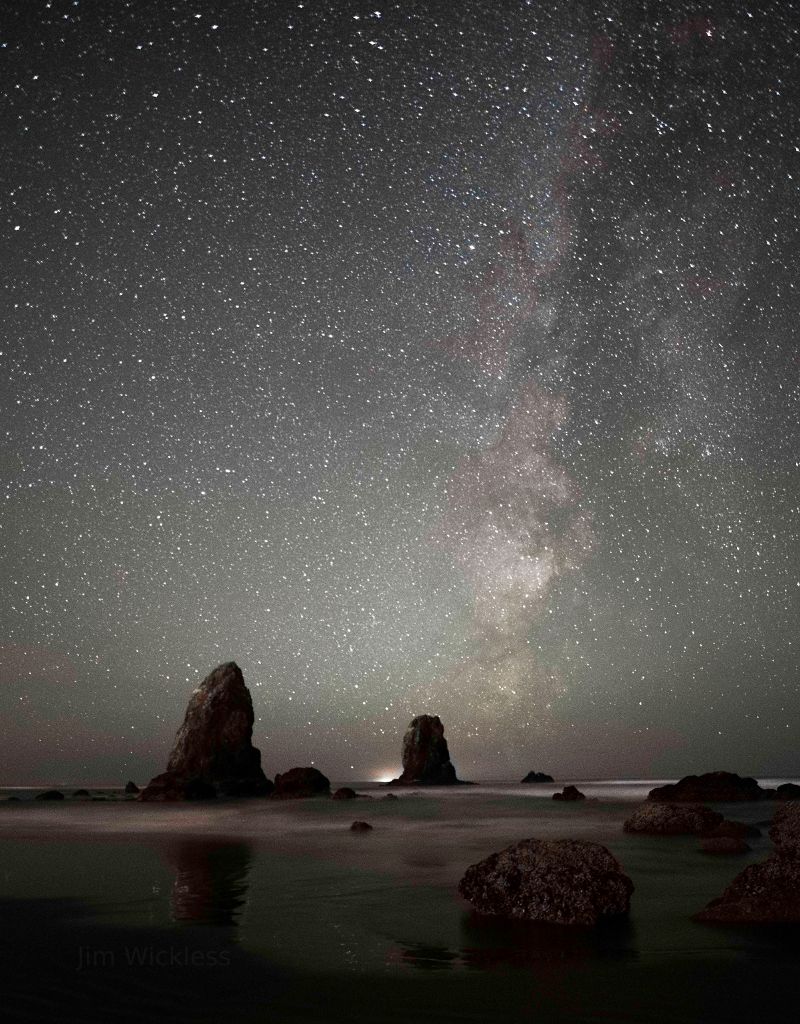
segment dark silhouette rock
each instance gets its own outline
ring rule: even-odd
[[[701,839],[700,851],[705,854],[712,855],[728,855],[745,853],[750,851],[751,847],[741,838],[726,836],[712,836]]]
[[[734,838],[738,839],[755,838],[761,836],[761,831],[758,827],[744,823],[725,819],[705,835],[709,838]]]
[[[603,918],[621,915],[628,912],[634,886],[612,854],[600,844],[583,840],[548,840],[526,839],[469,867],[459,884],[458,890],[480,913],[498,916],[569,925],[593,925]]]
[[[545,773],[533,771],[531,771],[521,780],[521,784],[529,784],[552,783],[555,781],[553,777]]]
[[[36,795],[35,799],[39,801],[61,801],[65,799],[64,795],[61,791],[55,790],[48,790]]]
[[[717,827],[724,820],[722,815],[702,805],[693,805],[645,803],[638,807],[624,823],[623,829],[626,833],[657,835],[703,835]]]
[[[357,794],[351,787],[341,787],[332,793],[332,799],[337,800],[351,800],[357,798]]]
[[[90,795],[88,790],[84,788],[79,788],[73,792],[72,796],[75,798],[88,798]]]
[[[365,832],[372,831],[373,827],[368,823],[364,821],[355,821],[350,825],[350,830],[354,832]]]
[[[260,766],[260,751],[251,745],[254,717],[251,698],[238,665],[232,662],[219,666],[206,677],[190,698],[183,724],[179,728],[165,773],[155,777],[139,795],[139,799],[145,801],[160,801],[204,799],[216,796],[266,796],[273,788]]]
[[[132,795],[140,793],[140,789],[135,782],[129,780],[126,784],[124,788],[125,794]]]
[[[438,716],[422,715],[413,719],[404,735],[402,751],[403,772],[400,777],[391,781],[386,785],[447,785],[458,784],[455,769],[450,760],[447,742],[444,737],[444,728]]]
[[[766,798],[767,794],[753,778],[740,776],[734,773],[719,771],[697,776],[693,775],[684,777],[676,783],[654,788],[648,795],[649,801],[702,803],[707,802],[731,802],[758,801]]]
[[[779,800],[800,800],[800,786],[793,783],[785,783],[779,786],[775,792],[775,798]]]
[[[274,792],[272,794],[273,798],[284,799],[306,798],[318,796],[330,796],[330,783],[327,777],[313,767],[296,767],[283,774],[276,775]]]
[[[726,924],[764,924],[800,922],[800,857],[777,853],[761,863],[748,866],[733,880],[720,897],[711,901],[706,908],[692,917],[696,921]]]
[[[552,799],[558,801],[581,801],[586,799],[585,795],[573,785],[564,786],[560,793],[554,793]]]

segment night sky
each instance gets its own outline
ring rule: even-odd
[[[798,256],[799,102],[789,79],[800,49],[800,9],[786,0],[748,4],[492,2],[255,2],[10,0],[0,17],[3,177],[0,217],[3,272],[2,744],[0,783],[144,781],[161,769],[192,689],[220,661],[237,660],[254,697],[257,742],[268,774],[312,762],[336,780],[396,775],[403,729],[415,713],[440,714],[461,777],[518,779],[531,768],[563,776],[675,775],[717,768],[760,774],[800,772],[798,674],[800,591],[800,380]]]

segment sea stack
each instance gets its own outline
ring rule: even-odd
[[[391,781],[386,785],[451,785],[460,783],[450,759],[447,742],[444,737],[444,728],[439,716],[421,715],[412,720],[403,738],[402,755],[403,772],[400,777]]]
[[[267,796],[273,787],[262,771],[260,751],[252,745],[254,716],[251,697],[239,668],[233,661],[215,668],[193,693],[188,705],[184,721],[179,730],[165,772],[155,777],[137,798],[144,801],[165,801],[210,798],[218,795],[231,796]]]

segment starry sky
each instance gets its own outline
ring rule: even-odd
[[[262,0],[8,0],[0,22],[3,159],[2,516],[1,783],[144,781],[161,769],[192,689],[219,661],[237,660],[254,697],[257,742],[268,774],[310,762],[341,781],[396,775],[403,729],[415,713],[440,714],[461,777],[517,779],[532,768],[563,776],[667,775],[721,768],[759,774],[800,772],[797,627],[800,608],[800,352],[798,348],[798,106],[788,78],[800,46],[800,9],[790,0],[748,4],[645,2]]]

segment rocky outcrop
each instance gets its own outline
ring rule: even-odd
[[[765,924],[800,923],[800,805],[791,803],[777,809],[769,834],[776,848],[774,853],[764,862],[746,867],[717,899],[712,900],[705,909],[693,916],[696,921],[725,924]]]
[[[545,773],[535,771],[531,771],[522,779],[520,784],[537,784],[552,783],[555,781],[553,777]]]
[[[165,773],[155,777],[139,795],[139,799],[145,801],[161,801],[205,799],[217,796],[261,796],[269,793],[273,787],[261,769],[259,750],[251,745],[254,717],[251,697],[238,666],[231,662],[219,666],[206,677],[190,698],[183,724],[178,731]]]
[[[79,788],[72,793],[73,798],[82,799],[86,799],[90,797],[90,794],[88,790],[84,788]]]
[[[711,831],[723,821],[722,815],[702,805],[693,805],[645,803],[638,807],[624,823],[624,832],[635,834],[662,835],[702,835]]]
[[[357,794],[351,787],[341,787],[332,793],[332,799],[336,801],[357,799]]]
[[[327,777],[314,767],[297,767],[275,777],[275,787],[271,797],[279,799],[298,799],[319,796],[330,796],[330,783]]]
[[[130,780],[125,784],[124,790],[125,795],[134,795],[139,793],[140,789],[134,781]]]
[[[581,801],[586,799],[585,795],[573,785],[564,786],[560,793],[554,793],[552,799],[556,801],[565,801],[569,802],[576,801]]]
[[[769,794],[753,778],[740,776],[734,773],[719,771],[697,776],[693,775],[684,777],[676,783],[654,788],[648,795],[649,801],[702,803],[707,802],[734,802],[757,801],[767,798]]]
[[[469,867],[459,884],[458,891],[482,914],[569,925],[594,925],[604,918],[622,915],[628,912],[634,886],[612,854],[600,844],[583,840],[548,840],[526,839]]]
[[[793,783],[785,783],[778,786],[774,797],[779,800],[800,800],[800,786]]]
[[[400,777],[391,781],[386,785],[446,785],[459,784],[453,764],[451,763],[447,742],[444,737],[444,728],[438,716],[422,715],[413,719],[404,736],[402,750],[403,771]]]
[[[357,820],[352,823],[350,827],[350,831],[357,832],[365,832],[372,831],[373,827],[368,822]]]
[[[35,799],[39,801],[61,801],[65,799],[64,795],[61,791],[55,790],[48,790],[36,795]]]

